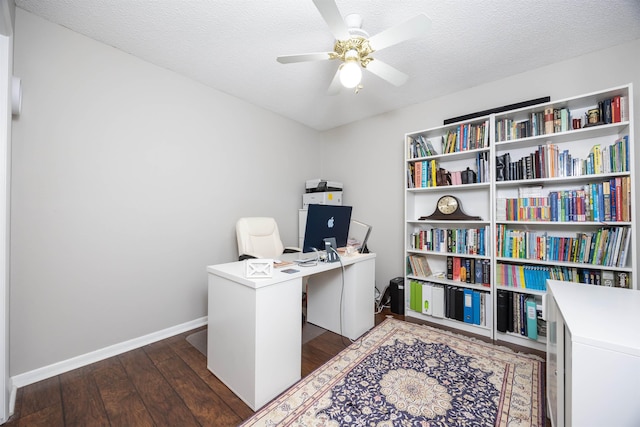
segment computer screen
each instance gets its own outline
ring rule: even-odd
[[[371,226],[356,220],[351,220],[348,239],[347,244],[354,247],[358,252],[363,253],[367,253],[368,251],[367,244],[372,228]]]
[[[320,250],[325,250],[324,238],[336,238],[337,247],[345,247],[347,242],[352,209],[352,206],[320,205],[311,203],[308,207],[303,247],[303,252],[311,252],[315,249]]]

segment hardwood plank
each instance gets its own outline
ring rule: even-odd
[[[60,375],[60,385],[62,397],[65,424],[81,426],[89,425],[99,427],[103,426],[108,427],[110,424],[99,392],[92,375],[90,367],[86,367],[65,373]]]
[[[63,427],[69,425],[65,423],[62,408],[59,404],[58,406],[50,406],[21,417],[17,421],[17,425],[21,427]]]
[[[60,388],[59,376],[49,378],[24,387],[23,399],[21,405],[21,416],[27,416],[46,408],[55,407],[61,407],[62,402]]]
[[[136,388],[145,405],[157,426],[198,426],[197,421],[173,388],[167,382],[144,351],[140,348],[118,356],[128,376]]]
[[[202,426],[236,426],[242,419],[231,410],[219,396],[213,392],[202,379],[179,357],[175,357],[161,362],[157,366],[173,389],[177,392],[191,412]]]
[[[212,391],[224,401],[241,419],[245,419],[249,417],[254,413],[248,405],[247,405],[238,397],[207,368],[205,356],[188,342],[186,346],[172,346],[174,350],[209,387]]]
[[[139,427],[154,426],[153,419],[144,404],[134,385],[130,380],[124,368],[118,358],[109,358],[107,363],[95,370],[93,374],[103,403],[112,426],[134,426]]]

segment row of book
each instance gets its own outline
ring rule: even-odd
[[[575,237],[549,236],[546,231],[509,229],[505,224],[497,224],[496,229],[497,256],[519,259],[581,263],[612,267],[626,267],[630,242],[633,237],[631,227],[601,227],[597,231],[577,233]]]
[[[601,286],[629,288],[629,273],[625,271],[616,271],[574,267],[560,266],[522,265],[498,263],[496,267],[496,281],[497,285],[506,287],[546,291],[546,279],[565,281]]]
[[[555,144],[539,145],[535,151],[515,161],[511,161],[510,153],[506,153],[496,156],[496,181],[504,181],[562,177],[580,176],[621,172],[626,172],[630,171],[629,139],[627,134],[610,145],[603,147],[599,144],[593,145],[585,159],[573,157],[569,150],[560,150],[559,146]]]
[[[491,325],[492,313],[492,303],[490,293],[451,285],[442,285],[412,279],[409,284],[410,290],[409,308],[414,311],[439,318],[447,318],[477,325]]]
[[[631,218],[631,182],[629,176],[615,177],[603,182],[586,184],[580,189],[552,191],[545,196],[509,198],[497,198],[496,203],[496,220],[501,221],[540,221],[563,222],[628,222]]]
[[[491,263],[489,259],[466,258],[460,257],[446,256],[446,278],[449,280],[485,286],[490,286],[491,268]],[[408,275],[427,278],[433,274],[426,256],[415,254],[411,254],[407,256],[407,267],[406,271]]]
[[[442,136],[442,154],[451,153],[489,147],[489,122],[487,119],[485,122],[472,124],[463,124],[459,125],[454,129],[448,131],[447,134]]]
[[[423,188],[453,185],[471,184],[475,183],[488,182],[490,178],[488,152],[484,151],[476,153],[475,170],[468,167],[464,170],[460,171],[450,171],[440,167],[436,159],[427,160],[412,162],[408,165],[407,172],[407,188]]]
[[[595,125],[624,122],[629,120],[628,113],[628,96],[616,96],[602,101],[585,113],[585,118],[579,113],[574,116],[568,108],[554,108],[550,106],[536,112],[532,112],[526,120],[518,121],[508,118],[496,120],[496,141],[500,142],[567,131]],[[573,119],[579,119],[579,125],[574,127]]]
[[[542,318],[541,308],[534,296],[514,292],[498,290],[497,295],[496,329],[502,333],[510,332],[515,333],[534,340],[538,340],[539,336],[546,336],[546,323]]]
[[[628,113],[628,96],[614,96],[614,97],[607,99],[598,102],[599,117],[600,119],[597,124],[605,124],[625,122],[629,120]]]
[[[411,249],[431,251],[456,254],[479,255],[486,256],[488,245],[487,240],[490,234],[488,226],[469,229],[465,228],[449,229],[433,228],[417,230],[409,236],[409,240]]]
[[[518,121],[508,118],[496,120],[496,141],[500,142],[566,131],[572,129],[571,114],[567,108],[558,108],[548,107],[543,110],[530,113],[529,119]]]
[[[496,268],[496,275],[495,279],[497,286],[535,290],[542,291],[546,291],[546,279],[558,279],[561,275],[559,271],[562,267],[554,266],[528,265],[497,263]]]
[[[408,149],[408,154],[407,158],[411,159],[422,158],[437,155],[439,154],[435,149],[430,141],[425,137],[421,135],[417,135],[413,137],[409,136],[407,137]]]
[[[450,256],[447,256],[446,261],[446,275],[447,279],[466,283],[486,286],[490,286],[491,271],[490,266],[491,263],[489,259],[466,258]]]
[[[426,277],[431,276],[432,272],[426,256],[413,254],[407,255],[407,267],[406,272],[410,275],[422,277]]]

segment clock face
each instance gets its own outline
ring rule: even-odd
[[[459,205],[458,201],[455,197],[451,196],[444,196],[439,199],[437,203],[437,210],[443,214],[449,215],[457,211]]]

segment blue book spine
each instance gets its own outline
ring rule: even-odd
[[[617,195],[616,194],[617,190],[616,186],[616,182],[615,178],[610,180],[610,191],[611,207],[610,205],[611,211],[611,215],[612,221],[616,221],[617,220],[616,199]]]
[[[473,323],[473,291],[470,289],[464,289],[464,322],[469,323]]]
[[[423,161],[422,164],[422,176],[421,187],[423,188],[429,186],[428,181],[429,183],[428,177],[429,179],[428,168],[429,170],[427,161]]]
[[[536,303],[533,298],[527,298],[525,308],[526,306],[526,313],[527,325],[526,330],[528,338],[535,340],[537,340],[538,336],[537,331],[537,322]]]
[[[552,221],[558,221],[557,203],[558,193],[554,191],[549,193],[550,209],[551,222]]]
[[[473,291],[472,299],[473,315],[473,324],[480,325],[480,321],[481,317],[480,315],[481,305],[481,293],[478,291]]]

